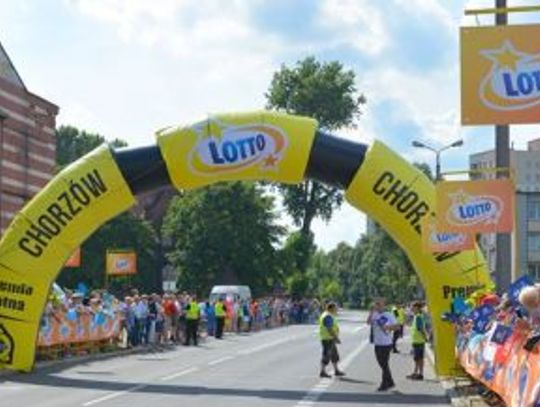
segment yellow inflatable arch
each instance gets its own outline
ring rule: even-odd
[[[105,146],[99,147],[63,170],[19,212],[0,242],[0,367],[28,371],[33,367],[36,341],[42,312],[51,285],[67,258],[94,231],[102,224],[135,204],[135,194],[170,182],[179,189],[190,189],[225,180],[269,180],[287,183],[297,183],[308,177],[345,188],[348,202],[364,212],[385,228],[407,253],[425,288],[433,320],[437,373],[445,375],[452,374],[457,366],[454,355],[454,335],[452,327],[440,320],[440,315],[449,309],[452,295],[490,282],[485,265],[476,266],[481,251],[432,254],[422,251],[421,218],[434,215],[434,185],[422,173],[380,142],[376,142],[370,147],[334,137],[317,130],[317,122],[307,118],[263,111],[250,113],[216,115],[191,126],[165,129],[157,132],[157,146],[114,151]]]

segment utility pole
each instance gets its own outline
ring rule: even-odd
[[[495,280],[498,292],[505,292],[508,288],[511,282],[512,268],[511,234],[507,234],[496,233],[496,252],[495,275]],[[510,129],[509,125],[495,125],[495,166],[498,168],[510,168]],[[503,26],[508,24],[508,15],[505,11],[504,13],[495,13],[495,24],[498,26]],[[507,0],[495,0],[495,5],[497,9],[507,9]],[[510,176],[509,171],[496,171],[497,178],[507,178]],[[517,224],[513,226],[517,229]],[[517,256],[518,252],[513,254]]]
[[[4,129],[5,121],[8,117],[7,114],[0,110],[0,236],[3,235],[3,227],[4,223],[3,219],[4,215],[4,208],[3,204],[4,198],[3,181],[4,171],[3,167],[4,155]]]

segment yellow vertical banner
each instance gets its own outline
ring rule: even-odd
[[[470,234],[453,232],[439,232],[436,227],[435,219],[427,216],[423,218],[421,225],[424,251],[431,253],[453,252],[474,249],[475,242],[474,240],[474,236]]]
[[[498,179],[496,180],[454,181],[438,182],[436,187],[437,205],[437,218],[436,226],[438,231],[445,232],[455,232],[471,234],[480,233],[509,233],[513,231],[514,217],[514,185],[510,179]]]
[[[81,250],[79,246],[71,255],[67,260],[64,265],[64,267],[69,268],[73,268],[82,266],[81,265]]]
[[[106,254],[106,272],[108,276],[121,275],[129,275],[137,273],[137,255],[135,251],[131,250],[108,250]]]
[[[346,192],[347,201],[379,223],[406,252],[418,275],[426,291],[429,311],[432,317],[434,333],[434,346],[437,374],[450,375],[461,369],[454,358],[455,336],[453,326],[441,320],[442,314],[450,310],[451,301],[455,295],[487,286],[491,282],[488,271],[483,261],[478,265],[476,259],[484,259],[479,249],[456,252],[429,253],[423,250],[422,223],[425,218],[434,216],[435,202],[435,186],[423,173],[380,142],[375,142],[368,151],[364,161]]]
[[[540,25],[535,24],[489,27],[462,27],[461,32],[461,89],[462,125],[490,124],[537,123],[540,116],[540,41]]]

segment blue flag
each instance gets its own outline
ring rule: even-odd
[[[452,303],[453,312],[456,314],[462,314],[466,312],[468,308],[467,304],[466,304],[464,299],[461,297],[455,297]]]
[[[518,298],[520,293],[523,288],[534,285],[534,283],[529,275],[524,275],[513,282],[510,286],[508,290],[509,299],[515,304],[519,303]]]
[[[485,333],[493,315],[495,312],[495,308],[491,305],[485,305],[480,306],[474,309],[471,314],[471,318],[473,322],[473,331],[480,333]]]
[[[497,324],[497,325],[491,337],[491,342],[496,343],[500,345],[503,345],[508,339],[512,334],[512,328],[508,326],[501,324]]]

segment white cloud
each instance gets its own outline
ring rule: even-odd
[[[349,45],[362,52],[373,55],[379,54],[389,45],[390,39],[384,24],[384,19],[381,12],[378,8],[373,6],[373,2],[366,0],[323,0],[320,4],[319,19],[318,23],[323,27],[331,29],[334,35],[328,39],[328,42],[337,45]]]
[[[65,103],[60,110],[57,120],[57,125],[75,125],[80,128],[93,132],[98,132],[100,131],[94,127],[98,121],[96,115],[91,109],[77,101],[72,101],[68,103]]]
[[[315,243],[321,248],[327,251],[333,249],[339,243],[343,241],[353,245],[366,230],[366,215],[345,202],[341,208],[335,213],[330,223],[326,223],[319,219],[314,220],[312,227],[315,237]]]
[[[432,0],[394,0],[395,5],[403,11],[410,14],[421,15],[422,17],[431,19],[439,22],[441,26],[452,32],[456,31],[456,26],[460,19],[460,16],[456,15],[453,10],[458,2],[454,0],[450,1]]]
[[[443,144],[454,141],[461,133],[458,110],[458,79],[456,71],[445,69],[419,74],[401,71],[395,68],[387,68],[369,72],[364,82],[369,86],[368,95],[374,94],[372,101],[376,105],[386,101],[393,101],[396,108],[392,111],[396,118],[414,122],[422,129],[427,141]]]

